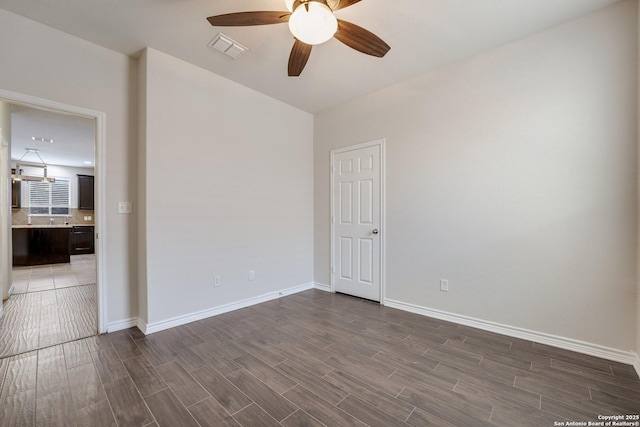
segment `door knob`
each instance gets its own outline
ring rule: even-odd
[[[371,232],[374,234],[378,234],[379,232],[379,230],[377,229],[375,229]]]

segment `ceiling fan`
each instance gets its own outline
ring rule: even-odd
[[[213,16],[206,18],[212,26],[247,26],[289,23],[289,28],[295,39],[288,63],[288,76],[299,76],[303,70],[309,58],[313,45],[324,43],[334,37],[346,45],[363,53],[381,58],[390,50],[390,46],[377,36],[365,29],[349,22],[338,19],[334,16],[334,12],[357,3],[362,0],[285,0],[288,12],[272,11],[253,11],[232,13]]]

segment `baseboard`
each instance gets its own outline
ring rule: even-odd
[[[638,355],[632,352],[628,352],[595,344],[520,328],[447,312],[419,306],[385,298],[384,305],[390,307],[426,316],[460,324],[504,335],[527,340],[589,355],[635,366],[640,375]]]
[[[12,284],[8,291],[8,294],[9,296],[13,294],[14,289],[14,285]]]
[[[331,286],[329,285],[317,282],[314,282],[313,284],[315,289],[321,290],[327,292],[331,292]]]
[[[146,335],[147,333],[147,325],[142,319],[138,318],[137,317],[137,321],[135,327],[136,325],[138,329]]]
[[[633,364],[634,367],[639,378],[640,378],[640,354],[636,354],[635,356],[635,360]]]
[[[136,316],[136,318],[131,318],[118,321],[107,324],[107,333],[110,333],[130,328],[138,325],[139,320]]]
[[[138,319],[136,326],[146,335],[190,323],[196,321],[244,308],[293,294],[308,290],[313,289],[315,284],[311,282],[305,284],[273,292],[208,309],[188,314],[149,324],[145,324],[142,320]]]

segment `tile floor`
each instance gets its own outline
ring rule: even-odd
[[[71,287],[96,283],[95,254],[89,254],[87,255],[77,255],[71,256],[71,261],[67,264],[51,264],[38,266],[18,267],[14,267],[12,272],[14,289],[12,294],[19,294]]]

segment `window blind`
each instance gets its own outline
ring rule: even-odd
[[[57,179],[53,182],[49,182],[29,181],[29,197],[30,215],[68,215],[70,204],[70,185],[69,180],[63,179]]]

